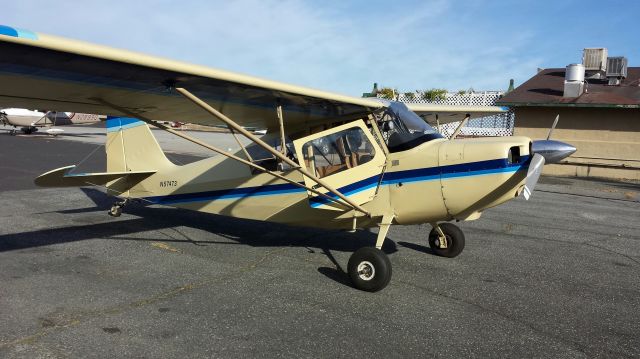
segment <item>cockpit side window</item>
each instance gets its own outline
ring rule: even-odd
[[[279,160],[271,153],[255,143],[251,143],[246,148],[253,162],[271,171],[287,171],[291,169],[291,166]],[[280,136],[273,134],[268,134],[261,138],[261,139],[277,151],[282,153],[282,146]],[[286,153],[289,158],[297,162],[293,145],[289,137],[285,136]],[[260,171],[252,168],[252,175],[263,173]],[[240,152],[237,154],[243,157]]]
[[[404,151],[413,148],[423,143],[439,138],[444,137],[413,112],[407,108],[405,104],[398,102],[391,102],[382,114],[377,116],[378,123],[385,140],[390,153]]]

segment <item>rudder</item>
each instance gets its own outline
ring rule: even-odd
[[[158,171],[165,168],[174,166],[167,158],[152,133],[149,127],[146,123],[135,118],[109,116],[106,121],[107,135],[106,146],[107,172],[146,171]]]

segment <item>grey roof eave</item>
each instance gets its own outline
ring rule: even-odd
[[[500,106],[517,107],[564,107],[587,108],[628,108],[632,109],[636,108],[640,108],[640,104],[603,104],[581,103],[519,103],[501,102],[499,101],[495,104]]]

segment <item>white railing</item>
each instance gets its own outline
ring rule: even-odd
[[[494,106],[496,101],[501,98],[504,93],[500,91],[487,91],[477,92],[456,93],[448,93],[444,94],[444,99],[430,101],[424,98],[422,93],[402,93],[398,95],[398,101],[409,103],[461,106]],[[461,129],[460,136],[478,137],[497,136],[512,136],[515,119],[514,113],[510,110],[509,112],[470,120],[466,126]],[[441,125],[441,133],[447,137],[451,136],[459,124],[459,121],[447,124]]]
[[[408,95],[408,93],[403,93],[399,94],[398,99],[399,101],[407,103],[419,103],[426,104],[449,105],[481,106],[493,106],[498,99],[502,97],[503,92],[497,91],[484,91],[480,92],[450,93],[445,93],[444,98],[433,101],[426,100],[420,92],[413,93],[413,96]]]

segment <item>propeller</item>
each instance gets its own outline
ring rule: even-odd
[[[539,154],[543,156],[546,163],[556,163],[576,152],[576,148],[569,144],[560,141],[550,140],[550,138],[559,121],[559,113],[555,119],[548,133],[546,140],[537,140],[532,142],[532,152],[535,154]]]
[[[529,200],[542,172],[543,167],[545,163],[545,159],[542,155],[538,154],[534,154],[529,166],[526,179],[524,188],[523,193],[525,200]]]
[[[552,126],[549,131],[546,140],[550,140],[550,138],[559,120],[559,114],[557,114],[557,115],[552,125]]]
[[[526,200],[529,200],[542,172],[543,167],[545,164],[556,163],[576,152],[576,148],[569,144],[560,141],[550,140],[550,138],[559,121],[559,113],[555,119],[548,133],[546,140],[537,140],[532,142],[532,152],[533,156],[529,165],[523,193]]]

